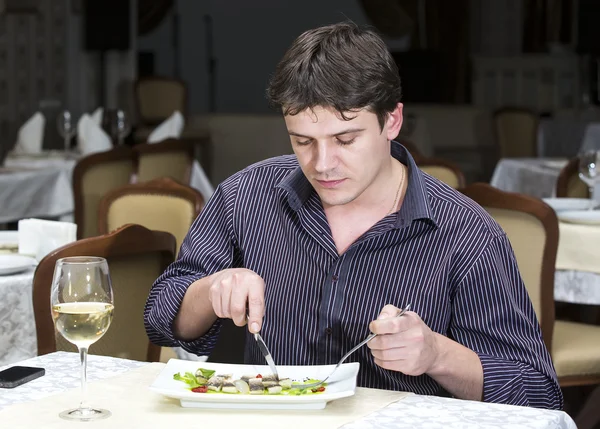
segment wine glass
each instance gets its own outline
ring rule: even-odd
[[[112,414],[108,410],[91,408],[86,403],[86,377],[88,348],[105,334],[111,323],[113,312],[113,294],[107,261],[100,257],[81,256],[64,258],[57,260],[54,273],[51,292],[51,302],[52,314],[56,329],[65,339],[78,347],[81,364],[81,388],[82,392],[81,401],[78,408],[63,411],[58,415],[62,418],[70,420],[89,421],[108,417]]]
[[[76,128],[71,113],[67,110],[65,110],[57,116],[57,123],[58,131],[61,136],[64,140],[64,144],[65,152],[69,152],[70,146],[70,142],[76,133]]]
[[[587,151],[579,156],[579,176],[582,181],[588,185],[589,190],[590,200],[594,200],[594,190],[596,182],[600,179],[600,152],[596,151]],[[593,205],[590,203],[590,210]]]
[[[131,129],[131,125],[126,116],[124,110],[118,110],[116,113],[116,122],[115,124],[118,141],[118,145],[122,145],[125,137],[130,133]]]

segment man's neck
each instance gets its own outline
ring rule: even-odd
[[[361,236],[381,220],[393,212],[397,211],[401,206],[407,188],[408,174],[404,165],[394,159],[391,170],[391,174],[386,175],[388,183],[378,197],[366,198],[362,201],[355,200],[348,204],[336,206],[325,207],[325,212],[337,250],[340,255]]]

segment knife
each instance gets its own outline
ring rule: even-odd
[[[259,333],[254,333],[254,337],[260,350],[264,357],[270,369],[277,380],[279,380],[279,376],[273,359],[271,354],[264,341]]]

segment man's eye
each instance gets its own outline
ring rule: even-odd
[[[304,146],[310,144],[311,141],[309,140],[305,140],[303,141],[297,140],[296,143],[301,146]]]
[[[355,140],[355,138],[349,139],[344,139],[336,138],[339,144],[344,145],[348,145],[352,144]]]

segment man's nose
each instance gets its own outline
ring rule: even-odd
[[[326,143],[322,142],[315,145],[316,149],[315,158],[315,170],[320,173],[324,173],[331,170],[334,166],[335,160],[334,150],[327,145]]]

